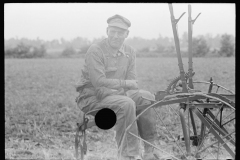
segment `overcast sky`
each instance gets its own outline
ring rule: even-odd
[[[71,40],[77,37],[84,37],[89,39],[98,38],[102,36],[106,36],[107,19],[115,14],[119,14],[125,17],[131,21],[132,25],[129,29],[130,31],[129,37],[140,37],[148,39],[158,38],[160,33],[164,37],[173,37],[169,8],[167,3],[9,3],[5,3],[4,8],[4,35],[5,39],[14,38],[24,38],[35,39],[38,37],[44,40],[50,40],[63,38],[67,40]],[[209,33],[213,35],[227,33],[235,36],[235,28],[236,12],[234,3],[192,3],[192,18],[195,18],[201,11],[201,14],[193,25],[193,36]],[[187,12],[185,14],[178,23],[178,32],[181,37],[183,33],[188,30],[188,3],[173,3],[173,6],[175,18],[178,18],[183,12]]]

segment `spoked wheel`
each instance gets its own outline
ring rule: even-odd
[[[157,118],[158,144],[156,146],[164,157],[169,157],[177,159],[218,159],[235,158],[235,95],[229,90],[221,86],[213,84],[211,90],[215,89],[218,93],[209,95],[199,92],[200,95],[206,95],[206,99],[201,99],[191,102],[177,104],[165,105],[154,109],[156,112]],[[208,86],[206,89],[209,89],[209,83],[201,83],[201,84],[199,89],[203,88],[202,85]],[[198,90],[197,85],[194,85],[195,91]]]
[[[235,158],[235,109],[229,108],[223,104],[221,104],[222,107],[211,109],[207,108],[203,109],[196,107],[192,107],[192,106],[188,109],[182,105],[179,106],[176,104],[173,105],[167,105],[160,108],[156,108],[155,111],[157,112],[158,122],[157,128],[159,136],[158,147],[162,150],[162,154],[167,156],[173,156],[177,159],[192,159],[196,158],[205,159],[218,159]]]
[[[158,147],[161,148],[162,155],[166,156],[168,158],[172,157],[172,159],[186,159],[190,160],[193,159],[200,158],[206,154],[212,155],[211,151],[207,148],[203,155],[196,154],[198,151],[199,142],[201,130],[201,120],[196,118],[196,115],[194,115],[192,109],[186,109],[185,104],[174,104],[172,105],[166,105],[159,108],[153,109],[156,111],[158,124],[157,125],[157,129],[159,137],[158,140]],[[166,151],[168,154],[167,156]]]
[[[170,88],[175,93],[164,91],[160,91],[155,94],[156,100],[160,102],[155,103],[144,110],[139,116],[152,107],[157,106],[154,110],[156,113],[158,138],[157,144],[151,144],[157,149],[158,149],[162,159],[170,158],[171,159],[224,159],[228,158],[235,159],[235,95],[230,90],[218,85],[211,85],[208,89],[208,93],[199,91],[194,85],[194,90],[190,90],[190,93],[180,93],[178,89],[174,89],[179,86],[175,86]],[[217,91],[223,90],[223,93],[210,93],[214,86],[217,86]],[[205,83],[209,85],[209,83]],[[126,129],[126,133],[128,129]]]
[[[177,160],[190,158],[187,154],[185,144],[183,140],[181,139],[183,135],[183,132],[179,116],[179,113],[178,108],[179,110],[178,104],[174,104],[170,105],[162,105],[153,109],[156,113],[157,126],[157,130],[158,136],[156,140],[157,143],[153,144],[151,144],[153,147],[159,151],[160,159],[177,159]],[[146,143],[148,142],[146,141],[140,137],[130,132],[128,132],[129,129],[133,123],[126,129],[124,136],[125,137],[128,133],[139,139]],[[137,118],[140,116],[149,109],[153,105],[149,106],[137,116]],[[120,146],[120,150],[123,150],[122,146]]]

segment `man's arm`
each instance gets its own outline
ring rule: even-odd
[[[101,49],[94,45],[90,47],[86,55],[86,63],[88,70],[91,82],[94,87],[105,87],[113,89],[125,88],[126,87],[126,83],[125,80],[115,79],[107,79],[105,74],[105,70],[104,59],[103,60]]]

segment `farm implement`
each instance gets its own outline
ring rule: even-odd
[[[166,88],[165,90],[157,91],[155,94],[155,101],[149,100],[151,104],[140,106],[137,107],[143,111],[138,114],[134,122],[128,126],[124,135],[129,134],[150,145],[159,151],[163,157],[157,157],[160,159],[185,159],[189,160],[196,159],[235,159],[235,93],[232,91],[218,84],[214,83],[212,78],[208,81],[193,81],[193,76],[198,73],[193,72],[192,51],[192,28],[194,23],[200,14],[197,15],[195,19],[192,19],[191,14],[191,5],[188,5],[188,60],[189,58],[188,72],[184,72],[177,29],[177,24],[185,12],[177,19],[175,19],[172,4],[168,4],[171,17],[171,21],[178,61],[180,75],[173,79]],[[150,108],[153,108],[158,119],[157,129],[159,135],[156,144],[152,144],[146,141],[137,135],[133,134],[129,130],[139,117]],[[89,112],[84,115],[84,122],[78,125],[75,142],[76,155],[77,159],[80,152],[82,160],[87,151],[86,138],[85,130],[95,125],[94,121],[89,120],[86,116],[90,114],[94,116],[98,110]],[[121,145],[120,153],[123,149]],[[148,99],[143,97],[141,98]]]

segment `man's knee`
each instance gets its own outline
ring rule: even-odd
[[[151,93],[151,92],[144,90],[139,90],[140,95],[144,98],[150,99],[151,100],[155,100],[155,98],[154,94]]]
[[[131,110],[134,111],[136,110],[135,102],[130,98],[125,96],[123,99],[122,104],[122,106],[121,106],[123,110],[128,112],[129,111]]]
[[[130,98],[126,96],[120,95],[112,95],[114,96],[109,96],[102,100],[101,103],[105,104],[109,104],[111,105],[118,106],[113,109],[117,112],[119,111],[117,110],[121,110],[125,112],[134,111],[136,110],[135,102]]]

